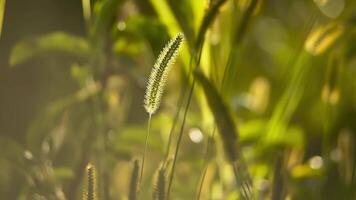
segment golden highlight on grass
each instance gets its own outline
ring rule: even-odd
[[[306,51],[307,51],[313,55],[319,55],[326,51],[329,47],[333,45],[338,38],[342,35],[344,31],[344,27],[342,24],[338,23],[331,23],[326,25],[318,28],[310,34],[305,43],[305,47]]]
[[[3,20],[5,12],[5,6],[6,0],[0,0],[0,38],[1,36],[3,24]]]
[[[184,39],[184,35],[182,33],[178,33],[163,49],[160,54],[153,68],[148,81],[146,92],[144,100],[144,106],[147,112],[151,115],[156,112],[159,107],[162,95],[168,74],[170,67],[174,62],[175,58],[182,43]]]
[[[96,180],[95,173],[96,175],[95,167],[91,164],[89,163],[86,168],[87,172],[87,190],[84,195],[84,198],[82,199],[89,200],[96,200]]]

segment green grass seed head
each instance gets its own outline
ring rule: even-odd
[[[178,33],[174,38],[170,40],[168,44],[164,47],[155,63],[149,78],[145,95],[144,102],[144,106],[147,112],[151,115],[155,113],[159,107],[162,95],[170,67],[174,62],[179,49],[184,39],[184,35],[182,33]]]
[[[153,199],[156,200],[165,200],[166,198],[166,181],[165,168],[163,166],[158,169],[158,170],[156,179],[153,191]]]
[[[136,200],[137,198],[138,189],[139,179],[139,162],[136,158],[133,162],[133,167],[131,175],[129,191],[128,199],[131,200]]]
[[[85,196],[84,194],[84,199],[89,200],[95,200],[96,198],[96,172],[95,167],[91,164],[89,163],[86,168],[87,172],[87,190]]]

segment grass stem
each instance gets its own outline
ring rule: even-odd
[[[149,137],[150,133],[151,125],[151,116],[153,115],[149,114],[149,116],[147,126],[147,132],[145,140],[145,144],[144,151],[142,158],[142,164],[140,172],[139,185],[141,185],[143,175],[145,160],[147,152],[148,142]]]
[[[191,100],[195,85],[195,79],[193,79],[193,83],[192,84],[189,92],[188,101],[184,111],[184,113],[182,125],[181,125],[177,143],[174,156],[172,167],[168,184],[167,195],[167,199],[169,199],[172,183],[174,177],[174,173],[178,155],[179,151],[179,149],[183,134],[183,130],[184,130],[187,113],[190,106]]]

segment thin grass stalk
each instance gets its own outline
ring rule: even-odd
[[[252,0],[249,5],[245,12],[244,12],[240,22],[232,39],[233,46],[230,52],[229,51],[228,59],[227,63],[224,69],[223,76],[221,84],[221,94],[226,88],[226,82],[228,77],[226,76],[230,74],[231,67],[235,65],[233,61],[237,50],[238,49],[245,34],[252,15],[257,5],[259,0]]]
[[[214,126],[211,137],[208,138],[208,140],[206,150],[204,157],[204,168],[201,179],[198,189],[197,195],[196,199],[199,200],[201,195],[202,190],[204,183],[207,172],[209,161],[210,152],[212,147],[212,144],[211,144],[215,136],[216,128],[216,126]]]
[[[149,114],[149,116],[147,126],[147,132],[145,140],[144,152],[142,156],[142,163],[140,172],[139,185],[141,185],[143,175],[145,160],[147,152],[148,145],[148,141],[150,133],[151,125],[151,116],[153,115]]]
[[[208,28],[214,20],[217,15],[220,8],[226,1],[227,0],[217,0],[219,1],[214,1],[210,8],[204,16],[198,33],[197,38],[195,45],[196,50],[197,49],[200,49],[200,47],[203,43],[204,42],[205,34]]]
[[[169,160],[169,154],[172,143],[174,131],[179,118],[181,109],[184,103],[184,99],[186,95],[188,87],[188,81],[185,81],[183,87],[183,92],[181,92],[181,94],[179,98],[178,108],[176,111],[174,120],[170,130],[169,137],[169,139],[166,151],[165,161],[166,165],[168,160]],[[190,60],[189,69],[188,75],[189,74],[191,74],[194,68],[192,63],[193,57],[193,55]]]
[[[238,186],[242,189],[240,194],[242,199],[247,200],[248,200],[250,195],[249,194],[249,193],[245,187],[244,185],[244,181],[239,178],[241,178],[241,174],[238,172],[240,171],[237,166],[237,165],[232,164],[234,165],[231,165],[232,167],[236,182]]]
[[[236,53],[236,50],[240,44],[245,33],[247,28],[246,28],[251,17],[253,12],[257,6],[258,0],[253,0],[250,4],[246,11],[244,13],[241,22],[238,27],[235,36],[234,34],[233,42],[234,46],[229,53],[228,59],[225,69],[224,67],[223,77],[220,86],[220,91],[224,91],[225,86],[226,88],[227,75],[232,65],[232,59]],[[206,156],[207,155],[210,148],[211,143],[208,141],[206,152]],[[201,198],[200,197],[201,189],[203,184],[202,182],[200,188],[198,191],[197,199]],[[206,174],[206,170],[205,169],[202,175],[202,181],[206,180],[205,179]],[[215,124],[213,131],[213,137],[215,134],[216,129],[216,125]],[[237,167],[233,166],[234,170]]]
[[[217,15],[219,8],[227,1],[225,0],[220,0],[210,9],[209,10],[205,16],[204,16],[202,25],[200,26],[198,34],[197,41],[195,45],[196,52],[192,55],[190,63],[192,64],[194,61],[193,67],[190,67],[190,71],[192,71],[199,67],[202,51],[203,46],[204,42],[205,34],[208,28],[214,20]],[[184,113],[183,120],[178,137],[177,143],[175,151],[173,163],[168,184],[167,195],[167,199],[169,199],[174,173],[176,163],[182,136],[185,124],[186,117],[187,115],[187,111],[189,108],[191,100],[195,85],[195,79],[193,75],[193,78],[192,83],[190,88],[187,102]],[[182,105],[183,107],[183,102],[179,107],[177,113],[178,111],[178,117],[181,107]],[[182,99],[184,98],[186,91],[185,89],[182,95]],[[183,87],[186,88],[186,86]]]
[[[199,185],[197,194],[196,199],[199,200],[200,200],[201,195],[202,191],[202,190],[206,176],[208,168],[208,166],[209,165],[205,164],[201,180]]]
[[[179,49],[182,44],[184,39],[184,35],[182,33],[178,33],[174,38],[170,40],[168,44],[164,47],[154,65],[152,71],[148,80],[146,91],[144,99],[144,106],[146,110],[149,115],[148,122],[147,131],[143,156],[142,160],[142,164],[139,183],[141,184],[144,168],[146,154],[148,141],[150,133],[151,125],[151,119],[152,115],[156,112],[160,105],[161,100],[167,78],[170,68],[174,61]]]
[[[191,103],[191,98],[194,90],[195,84],[195,79],[193,79],[193,83],[192,84],[189,92],[188,101],[184,111],[183,120],[182,125],[181,125],[179,134],[176,147],[174,156],[173,161],[171,172],[168,185],[167,194],[167,198],[168,200],[170,195],[172,183],[174,177],[174,173],[177,160],[179,149],[183,134],[182,135],[185,125],[186,118],[190,103]]]
[[[183,101],[184,98],[183,97],[179,98],[177,113],[176,111],[174,118],[169,134],[168,145],[167,143],[166,152],[164,157],[164,161],[166,165],[169,159],[169,155],[172,143],[174,131],[177,124],[180,113],[180,108],[182,107]]]
[[[195,79],[193,76],[193,81],[189,90],[189,93],[187,103],[185,107],[183,119],[178,136],[177,142],[174,154],[172,167],[170,172],[167,190],[167,199],[169,199],[171,190],[171,188],[174,176],[175,167],[179,151],[179,149],[182,137],[185,124],[186,116],[187,116],[187,112],[189,108],[191,100],[195,85]],[[196,51],[200,53],[197,54],[200,54],[199,56],[196,56],[194,53],[190,60],[190,65],[193,67],[190,67],[190,72],[191,72],[196,68],[197,68],[199,64],[195,65],[193,64],[194,60],[194,58],[197,58],[197,62],[195,63],[200,63],[200,62],[201,54],[201,50]],[[183,101],[185,96],[186,90],[185,88],[184,91],[181,97],[182,99],[182,104],[179,106],[183,106]],[[179,113],[181,109],[181,107],[179,107],[177,111],[179,116]],[[202,45],[199,47],[202,48]],[[186,87],[187,86],[183,87],[186,88]]]
[[[284,199],[283,194],[283,178],[282,174],[283,166],[283,159],[281,155],[278,155],[275,162],[274,170],[272,187],[271,200],[280,200]]]

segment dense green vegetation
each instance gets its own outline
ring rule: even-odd
[[[0,199],[40,200],[45,199],[99,199],[103,200],[118,199],[270,199],[274,200],[287,199],[356,199],[356,0],[157,0],[97,0],[55,1],[60,5],[66,5],[61,19],[78,27],[79,31],[41,29],[31,20],[25,28],[15,25],[14,11],[22,2],[0,0],[0,65]],[[25,31],[21,38],[11,37],[21,31]],[[41,1],[31,3],[41,10]],[[36,26],[40,31],[25,32]],[[50,20],[51,11],[46,12]]]

